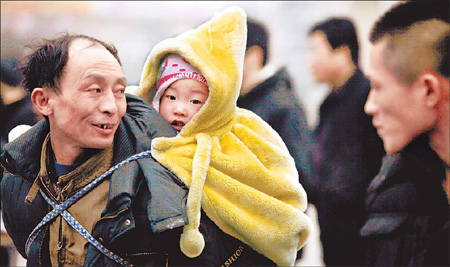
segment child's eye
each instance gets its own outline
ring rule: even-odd
[[[166,95],[166,98],[170,100],[176,100],[175,96],[171,95]]]
[[[195,99],[191,101],[193,104],[201,104],[201,101]]]

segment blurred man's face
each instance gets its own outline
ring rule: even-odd
[[[261,82],[259,75],[261,70],[265,66],[263,65],[264,55],[264,50],[260,47],[255,45],[247,49],[245,53],[243,69],[242,84],[240,92],[241,95],[245,95],[252,89]]]
[[[315,31],[309,38],[309,46],[308,61],[310,65],[313,74],[315,78],[316,82],[321,83],[328,82],[332,81],[335,74],[335,52],[332,48],[328,42],[324,33],[320,31]]]
[[[100,149],[106,148],[112,145],[115,133],[122,118],[126,111],[126,101],[125,94],[126,80],[122,68],[112,54],[99,44],[92,45],[90,41],[79,39],[71,43],[69,51],[69,58],[59,82],[61,93],[59,94],[50,92],[49,104],[52,108],[52,112],[49,116],[51,131],[52,145],[55,141],[65,146],[79,150],[91,148]]]
[[[372,46],[370,56],[370,60],[367,73],[371,83],[371,88],[369,96],[365,105],[365,112],[373,117],[373,124],[377,129],[378,135],[383,139],[385,151],[389,154],[395,153],[401,150],[411,142],[417,136],[431,128],[436,119],[436,115],[426,106],[423,100],[423,91],[417,83],[410,85],[400,82],[396,76],[385,66],[383,52],[385,48],[385,41],[381,41]]]

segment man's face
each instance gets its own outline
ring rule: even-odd
[[[161,98],[159,110],[161,115],[178,131],[179,131],[186,125],[205,103],[208,97],[209,93],[207,86],[203,83],[193,79],[180,79],[171,84],[166,90]]]
[[[107,148],[112,145],[115,133],[122,118],[126,111],[126,101],[125,94],[126,80],[121,66],[111,53],[99,44],[91,45],[91,42],[84,39],[77,39],[71,43],[69,51],[69,58],[59,82],[61,94],[49,91],[49,103],[52,108],[52,112],[49,116],[51,131],[52,144],[57,143],[61,146],[69,147],[81,150],[90,148],[99,149]]]
[[[247,94],[252,89],[259,83],[261,82],[259,75],[261,70],[264,66],[263,64],[264,58],[264,50],[260,47],[255,45],[248,48],[245,53],[244,59],[242,81],[242,85],[240,90],[240,94],[243,95]]]
[[[411,142],[414,138],[430,129],[436,119],[435,114],[424,103],[424,91],[416,82],[409,86],[399,81],[397,77],[385,66],[383,52],[385,48],[385,41],[381,41],[372,46],[370,56],[370,60],[367,73],[371,83],[371,88],[369,96],[365,105],[365,112],[373,117],[373,124],[377,129],[378,135],[383,139],[385,151],[389,154],[395,153],[401,150]]]
[[[308,60],[313,74],[315,78],[316,82],[320,83],[329,82],[333,79],[335,71],[335,52],[332,48],[328,42],[324,33],[320,31],[315,31],[309,38],[309,47]]]

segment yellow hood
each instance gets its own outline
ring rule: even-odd
[[[155,95],[157,78],[161,59],[166,55],[174,53],[182,56],[201,72],[208,81],[210,93],[208,99],[200,110],[175,138],[157,138],[152,141],[152,156],[179,177],[190,188],[187,203],[187,212],[189,224],[185,226],[180,242],[181,249],[188,257],[196,257],[203,251],[204,241],[198,230],[200,219],[200,207],[226,233],[240,240],[281,266],[294,266],[297,250],[304,245],[309,235],[312,225],[310,220],[304,213],[307,203],[306,193],[298,181],[298,175],[294,162],[280,136],[265,122],[253,112],[235,107],[241,84],[246,43],[246,15],[243,10],[237,7],[230,7],[217,14],[209,21],[174,38],[166,39],[155,46],[148,57],[141,78],[140,85],[133,89],[134,93],[142,96],[148,93]]]
[[[170,38],[161,42],[154,47],[148,57],[141,75],[140,84],[136,94],[141,95],[149,90],[153,91],[151,95],[155,94],[158,74],[161,59],[166,55],[172,53],[181,55],[193,66],[197,68],[206,78],[211,92],[206,103],[189,124],[182,128],[180,135],[191,136],[201,132],[213,135],[221,135],[229,131],[235,116],[236,101],[239,94],[239,89],[241,84],[246,41],[246,16],[243,12],[236,12],[237,8],[225,11],[217,18],[203,24],[196,29],[188,31],[174,38]]]

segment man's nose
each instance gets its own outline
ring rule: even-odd
[[[118,112],[118,108],[117,104],[116,99],[113,92],[110,90],[106,92],[103,95],[100,103],[100,107],[99,107],[102,113],[113,114],[117,113]]]
[[[376,105],[373,98],[374,98],[373,95],[372,90],[371,90],[366,101],[364,108],[365,113],[369,115],[373,115],[375,114],[377,110]]]

